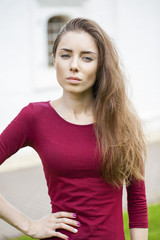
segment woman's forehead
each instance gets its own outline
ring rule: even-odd
[[[66,32],[62,37],[58,45],[58,50],[63,49],[69,49],[73,51],[77,49],[84,51],[93,51],[97,53],[98,53],[98,51],[97,46],[94,39],[89,33],[82,31],[68,31],[70,32]]]

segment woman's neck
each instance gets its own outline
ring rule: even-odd
[[[80,94],[66,93],[64,92],[61,98],[61,103],[63,106],[63,107],[72,112],[76,115],[77,114],[86,113],[84,112],[92,111],[93,101],[93,99],[92,94],[86,94],[84,93]]]
[[[56,111],[65,119],[69,121],[74,123],[85,124],[92,123],[94,122],[93,115],[93,99],[92,94],[88,94],[82,93],[84,94],[80,94],[66,93],[64,91],[62,97],[58,99],[52,104]]]

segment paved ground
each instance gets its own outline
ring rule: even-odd
[[[27,169],[9,172],[5,172],[0,174],[0,191],[2,195],[16,207],[22,211],[27,215],[35,219],[41,218],[49,213],[51,208],[50,207],[49,199],[47,193],[46,184],[41,165]],[[160,166],[160,142],[158,142],[153,144],[148,147],[148,157],[146,165],[146,183],[147,195],[148,203],[153,203],[160,202],[160,189],[159,185],[160,181],[160,176],[159,172]],[[0,240],[6,240],[12,237],[15,237],[21,235],[21,233],[12,227],[0,220]],[[126,207],[126,200],[124,200],[124,207]],[[124,199],[126,196],[124,193]]]
[[[5,173],[1,173],[0,178],[0,191],[2,195],[16,207],[22,211],[25,214],[34,219],[40,218],[50,213],[50,203],[48,198],[46,185],[42,169],[41,167],[34,167],[23,170],[16,171]],[[4,240],[21,235],[23,235],[19,231],[10,226],[1,220],[0,221],[0,240]]]

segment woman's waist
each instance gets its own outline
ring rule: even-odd
[[[94,215],[98,214],[98,212],[102,212],[104,215],[104,211],[105,211],[109,209],[114,209],[118,208],[122,206],[122,192],[120,191],[114,192],[113,190],[112,192],[106,191],[107,192],[101,191],[97,191],[93,189],[93,191],[84,192],[78,189],[73,192],[69,191],[68,192],[66,188],[62,191],[54,191],[54,193],[50,196],[51,200],[52,209],[62,209],[60,210],[66,209],[66,211],[72,210],[78,210],[83,213],[85,212],[89,215],[92,215],[94,211]]]
[[[98,223],[107,221],[109,217],[111,219],[114,214],[121,216],[122,214],[122,204],[119,203],[121,202],[113,201],[107,202],[99,204],[96,202],[97,203],[91,202],[93,203],[89,202],[84,203],[80,202],[77,203],[76,201],[72,202],[62,201],[64,202],[56,202],[52,203],[52,213],[63,211],[76,213],[77,216],[84,222],[93,224],[93,225]]]

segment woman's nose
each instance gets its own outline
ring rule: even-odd
[[[79,72],[79,68],[77,67],[72,67],[69,69],[73,72]]]
[[[79,68],[77,59],[73,59],[70,66],[70,71],[77,72],[79,72]]]

